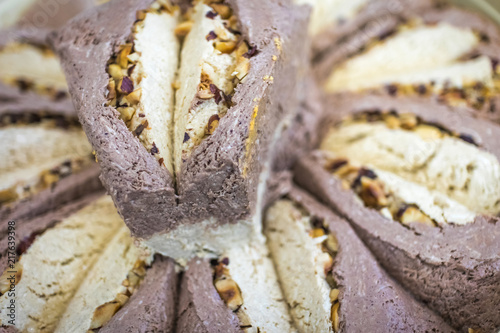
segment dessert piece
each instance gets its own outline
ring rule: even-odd
[[[153,249],[176,259],[185,259],[208,252],[217,257],[238,234],[238,241],[255,236],[253,230],[260,221],[258,215],[272,164],[272,154],[285,125],[291,122],[305,96],[301,81],[307,71],[307,56],[302,41],[307,39],[305,28],[308,11],[296,6],[260,0],[251,4],[241,1],[196,1],[193,6],[179,1],[180,9],[166,1],[129,0],[109,2],[79,17],[51,38],[62,59],[73,98],[102,170],[102,179],[134,237],[142,240]]]
[[[68,91],[63,71],[56,56],[46,43],[47,30],[17,29],[15,30],[7,30],[0,33],[0,60],[3,65],[0,70],[0,115],[7,113],[14,115],[21,113],[33,113],[38,115],[45,112],[67,116],[76,116]]]
[[[20,26],[28,28],[44,28],[51,29],[60,27],[69,19],[81,11],[96,5],[96,0],[51,1],[41,0],[4,0],[0,5],[0,28],[3,29],[15,26]]]
[[[295,170],[295,180],[349,220],[388,272],[416,296],[445,318],[450,324],[460,330],[477,329],[487,332],[497,330],[500,324],[495,306],[500,300],[500,246],[497,240],[500,234],[498,219],[494,217],[500,213],[500,172],[498,140],[500,129],[497,125],[454,112],[432,101],[415,98],[390,98],[379,96],[344,95],[332,97],[329,105],[335,110],[319,150],[299,162]]]
[[[414,16],[418,13],[433,5],[433,0],[415,1],[402,0],[389,2],[378,0],[294,0],[295,3],[311,5],[313,9],[309,27],[309,33],[312,38],[313,59],[316,62],[329,57],[331,53],[347,56],[372,38],[384,36],[391,33],[394,27]]]
[[[270,206],[265,217],[265,229],[271,253],[273,257],[287,303],[290,305],[292,316],[299,332],[355,332],[362,331],[368,327],[373,331],[396,332],[455,332],[442,319],[416,300],[400,286],[390,278],[348,224],[300,190],[293,188],[286,198],[280,199]]]
[[[2,325],[14,326],[21,331],[54,332],[86,332],[90,330],[107,329],[107,322],[121,332],[131,328],[129,321],[122,318],[128,313],[144,320],[136,324],[140,332],[159,327],[172,327],[174,296],[176,277],[173,262],[157,257],[160,266],[148,269],[152,258],[134,245],[128,231],[109,197],[94,195],[33,220],[22,223],[20,227],[21,235],[27,235],[15,246],[19,259],[10,256],[1,258],[8,263],[1,278],[0,321]],[[14,298],[16,306],[16,317],[11,319],[8,306]],[[143,307],[154,302],[155,310],[149,311]],[[15,279],[9,279],[14,271]],[[114,318],[115,313],[122,317]]]
[[[295,331],[280,289],[272,261],[268,256],[268,250],[264,243],[255,242],[250,245],[233,247],[229,249],[218,259],[214,259],[210,262],[197,258],[191,259],[182,278],[179,305],[177,332],[290,332]]]
[[[392,96],[399,95],[412,95],[435,99],[448,105],[458,106],[491,119],[498,121],[497,111],[500,95],[500,69],[498,65],[500,49],[500,30],[495,23],[477,14],[459,8],[444,6],[431,9],[421,13],[418,17],[398,25],[391,34],[365,41],[363,48],[341,59],[333,52],[331,56],[337,60],[326,61],[318,66],[318,73],[323,76],[325,90],[329,92],[353,91],[379,91]]]

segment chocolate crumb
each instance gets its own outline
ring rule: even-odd
[[[145,128],[147,128],[148,124],[148,123],[147,119],[145,122],[140,124],[135,130],[134,133],[136,136],[140,136]]]
[[[211,83],[209,86],[210,91],[213,95],[214,93],[214,99],[217,105],[218,104],[222,101],[221,91],[216,85]]]
[[[160,165],[162,165],[164,161],[164,158],[160,158],[158,161]]]
[[[226,257],[222,259],[221,262],[222,263],[227,266],[228,264],[229,266],[229,259],[230,258]]]
[[[145,114],[144,113],[140,113],[139,116],[140,117],[145,117]]]
[[[187,142],[190,138],[189,134],[186,132],[185,132],[184,136],[183,143]]]
[[[426,94],[427,90],[426,86],[422,84],[420,84],[419,86],[418,84],[417,91],[420,95],[422,95]]]
[[[345,159],[336,159],[327,164],[326,169],[331,172],[335,172],[337,170],[341,167],[347,164],[349,162]]]
[[[132,73],[134,70],[136,66],[135,64],[133,65],[127,69],[127,73],[130,77],[132,74]]]
[[[394,96],[396,95],[398,90],[397,86],[393,84],[390,84],[386,86],[386,89],[388,93],[390,96]]]
[[[477,146],[477,144],[473,138],[473,137],[467,134],[460,134],[459,137],[461,139],[464,141]]]
[[[123,77],[120,88],[123,93],[127,94],[131,93],[134,89],[134,86],[132,80],[128,77]]]
[[[207,34],[206,39],[208,41],[213,40],[217,38],[217,36],[215,32],[213,31],[211,31]]]

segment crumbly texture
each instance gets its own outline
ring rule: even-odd
[[[174,30],[179,21],[179,14],[177,10],[174,14],[164,12],[160,14],[154,13],[148,13],[135,34],[134,44],[135,52],[140,55],[131,76],[134,83],[134,89],[141,89],[141,97],[137,108],[130,122],[130,126],[133,130],[146,121],[148,125],[139,136],[141,142],[150,152],[154,144],[158,151],[156,154],[158,159],[162,159],[169,172],[173,173],[173,144],[171,138],[171,134],[173,130],[174,85],[178,64],[179,41],[175,35]]]
[[[178,276],[175,269],[175,265],[172,260],[156,254],[152,267],[147,270],[146,276],[138,289],[125,304],[98,333],[117,332],[131,333],[164,332],[173,332],[176,318],[176,309]]]
[[[309,32],[313,37],[322,32],[330,26],[338,23],[342,21],[350,20],[367,4],[368,0],[295,0],[294,2],[298,4],[307,4],[313,6],[309,27]]]
[[[311,227],[309,218],[304,216],[289,200],[282,200],[275,203],[268,209],[265,220],[265,232],[268,239],[268,243],[281,283],[287,301],[290,307],[290,312],[298,329],[302,332],[312,331],[321,332],[333,332],[333,324],[331,320],[331,314],[330,287],[325,278],[325,256],[321,249],[321,242],[315,241],[309,234]],[[285,278],[289,276],[295,278]]]
[[[500,212],[500,165],[498,159],[493,155],[459,138],[447,136],[439,137],[425,137],[425,130],[430,128],[412,131],[400,129],[392,129],[382,122],[374,123],[353,123],[331,129],[321,144],[320,149],[333,152],[339,156],[395,174],[409,181],[423,185],[431,191],[435,190],[464,205],[474,212],[496,215]]]
[[[115,108],[105,106],[108,78],[104,65],[125,41],[136,18],[136,11],[147,8],[152,1],[140,0],[128,0],[124,2],[110,2],[82,15],[51,38],[61,57],[75,104],[80,113],[83,126],[96,152],[102,171],[102,179],[134,236],[145,239],[149,238],[155,233],[170,231],[182,225],[198,223],[214,217],[219,224],[232,223],[247,218],[255,213],[258,186],[262,165],[271,158],[273,136],[280,121],[288,115],[298,111],[298,103],[305,98],[305,92],[298,89],[307,61],[306,49],[298,41],[306,40],[308,10],[266,1],[252,2],[251,7],[247,2],[237,0],[228,2],[240,22],[242,38],[259,52],[249,59],[251,71],[236,88],[232,99],[233,105],[220,121],[216,131],[200,143],[185,162],[175,191],[172,177],[140,143],[119,118]],[[79,90],[85,87],[83,95]]]
[[[34,330],[42,332],[51,332],[74,294],[85,277],[86,268],[93,265],[97,260],[109,239],[118,229],[122,223],[109,197],[104,197],[65,219],[56,226],[39,236],[19,261],[23,271],[20,282],[16,285],[17,295],[24,295],[16,301],[18,312],[16,319],[16,326],[21,330]],[[6,294],[0,298],[0,302],[4,310],[10,301]],[[0,311],[0,318],[2,323],[8,323],[7,311]]]
[[[353,332],[364,331],[368,326],[374,331],[397,332],[455,332],[442,319],[416,300],[396,282],[390,278],[353,230],[346,222],[321,205],[304,192],[293,186],[286,200],[280,201],[270,208],[267,220],[284,233],[275,232],[272,237],[278,238],[283,245],[282,250],[275,248],[272,252],[276,261],[278,252],[288,257],[293,252],[293,265],[285,269],[285,275],[281,274],[285,265],[277,270],[288,302],[298,307],[301,301],[294,302],[287,297],[298,298],[303,295],[320,292],[316,284],[312,284],[313,276],[304,283],[293,285],[291,280],[304,273],[304,267],[309,274],[316,274],[311,269],[312,262],[301,261],[304,256],[309,258],[312,254],[301,246],[297,247],[283,241],[286,239],[300,237],[296,232],[303,234],[303,227],[295,228],[303,222],[299,218],[305,216],[322,223],[325,229],[336,236],[338,243],[338,252],[335,257],[333,268],[333,275],[339,290],[339,332]],[[304,331],[319,331],[314,327],[309,327]],[[329,289],[327,294],[315,300],[329,298]],[[308,266],[295,265],[297,260]],[[329,328],[323,322],[321,327]],[[287,285],[294,287],[287,290]],[[306,296],[306,301],[313,297]],[[269,232],[273,232],[270,225]],[[275,219],[274,223],[269,220]]]
[[[65,308],[65,311],[57,325],[55,332],[85,332],[91,329],[100,327],[93,327],[93,318],[97,312],[97,308],[109,302],[114,301],[118,294],[124,294],[127,288],[122,284],[127,278],[129,273],[134,267],[137,261],[143,259],[141,250],[135,246],[128,230],[122,223],[117,231],[116,228],[111,239],[107,238],[107,245],[99,258],[90,270],[69,303]]]
[[[287,304],[284,300],[273,263],[269,257],[268,249],[262,240],[258,240],[243,246],[234,246],[227,250],[222,256],[229,259],[228,269],[232,279],[236,282],[241,292],[243,303],[236,313],[240,319],[240,324],[251,327],[244,327],[243,332],[295,332],[292,322]]]
[[[464,330],[470,328],[491,331],[500,326],[494,305],[499,302],[500,296],[499,282],[500,276],[499,272],[500,262],[498,244],[499,230],[497,218],[477,216],[474,222],[463,226],[445,225],[440,228],[418,225],[409,230],[398,222],[386,218],[377,211],[362,205],[351,190],[344,189],[340,181],[323,168],[324,159],[317,152],[300,160],[295,169],[295,181],[348,219],[387,271],[418,298],[426,302],[429,306],[457,329]],[[331,120],[334,124],[353,112],[378,109],[382,110],[401,109],[418,115],[425,121],[439,124],[456,133],[473,133],[474,140],[486,151],[498,158],[500,151],[497,138],[500,134],[500,130],[497,125],[473,118],[460,112],[451,112],[441,105],[429,101],[410,99],[393,99],[385,97],[352,95],[350,96],[336,96],[336,102],[329,101],[331,107],[337,111]]]

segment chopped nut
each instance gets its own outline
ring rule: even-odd
[[[122,306],[128,301],[129,297],[126,295],[122,294],[118,294],[116,298],[115,297],[115,301],[116,301]]]
[[[44,185],[44,187],[47,187],[55,183],[59,180],[59,176],[56,174],[50,172],[46,172],[42,174],[41,179],[41,180]]]
[[[325,252],[323,252],[322,255],[326,257],[326,259],[324,263],[324,272],[325,276],[329,275],[332,271],[333,269],[334,261],[333,257],[329,254]]]
[[[116,94],[116,86],[115,82],[113,78],[110,78],[108,84],[108,94],[107,99],[110,100],[110,101],[115,99],[117,95]]]
[[[123,77],[118,83],[117,88],[118,92],[119,92],[123,94],[127,94],[131,93],[134,89],[134,86],[132,80],[128,77]]]
[[[417,222],[425,224],[430,226],[434,226],[434,224],[432,220],[421,211],[421,210],[414,206],[410,205],[403,208],[402,212],[398,213],[399,216],[400,214],[400,222],[406,225],[413,222]]]
[[[137,105],[140,101],[142,94],[142,90],[140,87],[129,94],[125,97],[126,100],[128,105]]]
[[[325,235],[325,233],[324,229],[320,228],[315,228],[310,230],[309,235],[313,238],[315,238],[320,237]]]
[[[384,118],[386,124],[388,128],[392,129],[399,128],[400,126],[400,122],[399,118],[393,115],[389,115]]]
[[[127,57],[129,61],[130,62],[134,64],[137,63],[140,57],[140,54],[136,52],[131,54]]]
[[[239,58],[238,59],[237,64],[235,70],[236,74],[234,75],[241,81],[245,78],[248,73],[250,69],[250,62],[247,58],[241,57]]]
[[[186,21],[181,23],[175,28],[174,32],[176,36],[181,37],[185,37],[190,31],[193,25],[193,22],[191,21]]]
[[[211,89],[200,89],[200,86],[199,88],[196,96],[201,99],[210,99],[214,97],[214,94],[209,90]]]
[[[443,133],[437,128],[433,126],[427,125],[420,125],[415,128],[414,132],[424,139],[426,140],[430,140],[439,139],[443,137]]]
[[[217,38],[217,35],[213,30],[211,31],[207,34],[206,39],[207,41],[214,40]]]
[[[135,113],[136,110],[132,107],[120,107],[116,109],[120,112],[120,118],[125,121],[130,121]]]
[[[410,113],[401,113],[399,119],[400,119],[401,127],[408,130],[413,129],[418,123],[417,117],[414,114]]]
[[[121,49],[117,57],[117,64],[122,67],[120,68],[126,69],[128,65],[128,57],[130,54],[132,50],[133,45],[130,43],[128,43],[121,46]]]
[[[209,119],[207,126],[206,133],[206,134],[211,135],[212,135],[218,126],[219,125],[219,121],[220,119],[218,115],[212,115]]]
[[[17,261],[14,266],[13,268],[7,268],[5,272],[0,276],[0,294],[4,294],[10,290],[11,289],[11,285],[17,285],[20,281],[22,276],[22,272],[23,272],[22,266],[19,261]],[[17,272],[15,273],[9,273],[11,272]]]
[[[101,327],[105,325],[113,316],[117,312],[122,305],[116,301],[112,301],[101,305],[95,309],[91,322],[89,329],[96,329]]]
[[[144,20],[146,18],[147,12],[144,10],[138,10],[136,13],[136,19],[139,20]]]
[[[2,190],[0,192],[0,204],[9,202],[14,201],[18,198],[18,194],[16,193],[14,189],[10,188],[12,189],[8,189]]]
[[[386,197],[381,184],[377,181],[368,177],[363,177],[360,178],[362,190],[361,188],[360,197],[367,206],[376,208],[386,206],[388,203],[387,197]]]
[[[339,317],[338,312],[340,305],[340,304],[338,301],[337,303],[333,304],[331,310],[331,315],[332,325],[335,332],[338,332],[339,330]]]
[[[218,41],[216,42],[215,43],[215,49],[216,49],[221,52],[224,53],[228,54],[233,52],[236,48],[236,42],[232,41]]]
[[[118,81],[123,78],[123,76],[122,67],[117,64],[110,64],[108,68],[108,72],[114,80]]]
[[[331,172],[334,172],[339,169],[339,168],[348,164],[348,160],[347,160],[343,158],[338,158],[331,160],[327,161],[325,165],[325,169]]]
[[[330,300],[332,303],[338,300],[339,293],[339,289],[331,289],[330,294]]]
[[[324,241],[324,245],[328,250],[329,252],[333,253],[338,252],[338,241],[334,234],[329,233],[328,238]]]
[[[215,287],[221,297],[229,308],[233,311],[238,310],[243,303],[243,301],[240,290],[236,282],[231,279],[227,278],[225,279],[217,280],[215,283]]]
[[[230,7],[226,5],[222,4],[212,4],[211,7],[220,15],[222,19],[229,19],[231,16],[232,15],[232,11]]]

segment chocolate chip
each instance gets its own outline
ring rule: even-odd
[[[229,258],[226,257],[222,259],[221,262],[222,263],[227,266],[228,264],[229,266]]]
[[[337,170],[341,167],[347,164],[349,162],[345,159],[336,159],[327,164],[326,169],[331,172],[335,172]]]
[[[213,31],[211,31],[207,34],[206,39],[208,41],[213,40],[217,38],[217,36],[215,32]]]
[[[190,138],[189,134],[186,132],[185,132],[184,136],[183,143],[187,142]]]
[[[127,94],[131,93],[134,89],[134,86],[132,80],[128,77],[123,77],[121,84],[120,89],[123,93]]]
[[[214,99],[216,103],[217,104],[219,104],[221,102],[222,98],[220,89],[214,84],[211,83],[209,86],[210,91],[213,95],[214,93]]]
[[[386,85],[386,90],[390,96],[394,96],[396,95],[398,90],[397,86],[393,84]]]
[[[217,12],[213,11],[210,11],[206,13],[206,17],[210,19],[213,19],[218,15]]]
[[[419,86],[418,84],[417,91],[420,95],[422,95],[426,94],[427,90],[426,86],[422,84],[420,84]]]

